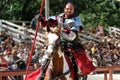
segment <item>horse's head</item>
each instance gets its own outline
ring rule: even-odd
[[[47,27],[47,37],[45,38],[47,38],[46,42],[47,50],[46,49],[47,53],[51,53],[49,54],[53,53],[54,50],[54,53],[57,49],[58,51],[58,49],[60,46],[59,47],[60,43],[60,34],[59,36],[60,32],[60,29],[61,31],[60,27],[54,26],[50,27]]]

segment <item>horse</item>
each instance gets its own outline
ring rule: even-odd
[[[46,45],[48,46],[52,45],[53,46],[53,50],[52,50],[53,52],[51,53],[49,58],[50,58],[48,63],[49,63],[47,67],[47,69],[45,73],[44,79],[42,80],[74,80],[75,77],[74,74],[75,76],[74,71],[74,63],[73,65],[71,58],[70,60],[69,56],[65,55],[64,51],[60,45],[61,44],[60,41],[60,33],[59,35],[60,31],[60,28],[58,27],[51,27],[47,30],[48,34],[47,32],[47,38]],[[52,51],[50,49],[50,51],[47,49],[48,52]]]

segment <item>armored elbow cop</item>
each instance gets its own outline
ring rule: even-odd
[[[66,23],[59,23],[57,24],[61,26],[65,29],[71,28],[75,26],[75,22],[71,20],[70,20]]]
[[[69,32],[71,33],[67,34],[63,32],[61,34],[62,37],[68,41],[73,41],[77,36],[75,32],[71,31]]]

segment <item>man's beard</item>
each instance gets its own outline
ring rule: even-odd
[[[65,17],[68,18],[72,17],[74,15],[70,13],[65,13]]]

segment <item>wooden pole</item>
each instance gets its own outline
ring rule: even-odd
[[[45,18],[48,18],[49,16],[49,0],[45,0]]]

